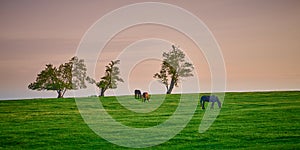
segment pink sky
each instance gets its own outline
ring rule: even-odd
[[[191,12],[204,22],[213,34],[221,48],[226,66],[227,78],[227,91],[277,90],[300,90],[300,85],[300,10],[300,0],[230,0],[218,1],[212,0],[208,1],[194,0],[183,1],[179,0],[171,1],[157,1],[179,6]],[[0,6],[0,99],[46,97],[56,97],[56,92],[44,92],[32,91],[27,89],[28,84],[34,81],[38,73],[49,63],[56,65],[63,63],[75,55],[77,47],[81,39],[90,26],[107,13],[122,6],[144,1],[130,0],[121,0],[113,1],[109,0],[97,1],[70,0],[54,1],[32,0],[16,1],[2,0]],[[104,70],[103,66],[111,59],[115,59],[118,54],[132,42],[145,38],[153,37],[160,38],[180,46],[184,51],[192,53],[198,49],[188,39],[179,33],[166,27],[151,25],[143,25],[130,28],[121,32],[108,44],[98,62],[96,73],[100,78]],[[152,90],[159,93],[154,87],[161,86],[152,82],[152,76],[159,67],[159,61],[151,60],[139,64],[133,69],[129,77],[129,91],[138,87],[144,90]],[[199,60],[195,65],[198,69],[198,77],[202,92],[210,89],[210,73],[205,58],[200,53]],[[152,48],[156,49],[161,48],[162,52],[169,49],[165,42]],[[149,70],[142,69],[150,64]],[[130,60],[122,59],[123,63]],[[143,53],[147,52],[146,47]]]

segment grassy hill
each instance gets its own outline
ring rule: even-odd
[[[199,104],[191,120],[188,124],[182,131],[169,141],[154,147],[149,147],[148,149],[193,149],[198,148],[209,149],[298,149],[300,145],[300,92],[251,92],[247,93],[226,93],[225,97],[225,101],[218,117],[209,129],[203,133],[198,133],[199,125],[204,113]],[[0,149],[128,149],[110,143],[97,135],[85,124],[77,108],[75,99],[71,98],[63,99],[41,99],[0,101]],[[181,95],[173,95],[168,95],[162,105],[157,109],[148,113],[138,113],[130,111],[120,105],[115,97],[110,97],[100,98],[104,107],[113,118],[125,125],[137,128],[143,128],[155,126],[167,120],[173,113],[176,109]],[[133,96],[123,96],[124,99],[133,100]]]

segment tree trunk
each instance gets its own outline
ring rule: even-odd
[[[63,94],[62,90],[57,90],[58,96],[57,98],[63,98]]]
[[[105,88],[101,88],[100,96],[103,97],[106,90]]]
[[[67,89],[64,89],[62,94],[61,97],[63,98],[65,93]]]
[[[175,83],[174,79],[172,78],[169,88],[170,89],[168,89],[166,94],[171,94],[172,91],[174,87]]]

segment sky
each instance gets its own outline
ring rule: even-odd
[[[171,4],[185,9],[202,21],[210,31],[218,43],[224,59],[226,74],[226,91],[254,91],[277,90],[300,90],[300,27],[300,0],[226,0],[222,1],[216,0],[203,1],[199,0],[163,0],[158,2]],[[147,2],[142,0],[104,0],[100,1],[68,0],[57,1],[39,0],[26,0],[22,1],[0,0],[0,99],[16,99],[50,97],[56,97],[56,93],[52,91],[32,91],[27,88],[28,84],[35,81],[37,74],[49,63],[56,65],[66,62],[77,53],[78,48],[87,31],[102,17],[119,8],[130,4]],[[182,87],[175,88],[173,92],[205,92],[211,90],[211,75],[209,63],[201,49],[188,37],[182,33],[170,27],[154,24],[141,24],[124,29],[110,39],[101,52],[92,55],[97,55],[97,62],[91,62],[85,60],[87,64],[93,63],[97,66],[90,71],[95,72],[93,76],[97,81],[104,74],[104,67],[110,60],[121,59],[120,69],[126,82],[118,84],[120,88],[114,91],[108,91],[108,95],[130,95],[134,89],[138,88],[151,93],[165,93],[165,88],[151,76],[159,70],[161,61],[161,54],[171,49],[172,44],[179,46],[186,54],[187,60],[193,62],[195,68],[194,77],[188,78],[181,81]],[[108,26],[107,30],[126,21],[126,16]],[[88,86],[95,91],[87,94],[83,92],[83,96],[99,94],[93,84]],[[136,12],[136,15],[143,17],[143,12]],[[68,91],[66,96],[72,96],[72,91]]]

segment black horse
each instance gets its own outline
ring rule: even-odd
[[[202,96],[200,100],[200,102],[202,109],[205,109],[205,105],[204,107],[205,102],[212,102],[211,109],[215,108],[214,107],[214,103],[217,102],[218,103],[218,107],[221,108],[221,103],[217,96],[213,95],[211,96]]]
[[[135,93],[135,97],[136,99],[140,99],[141,97],[141,91],[139,90],[135,90],[134,93]]]

